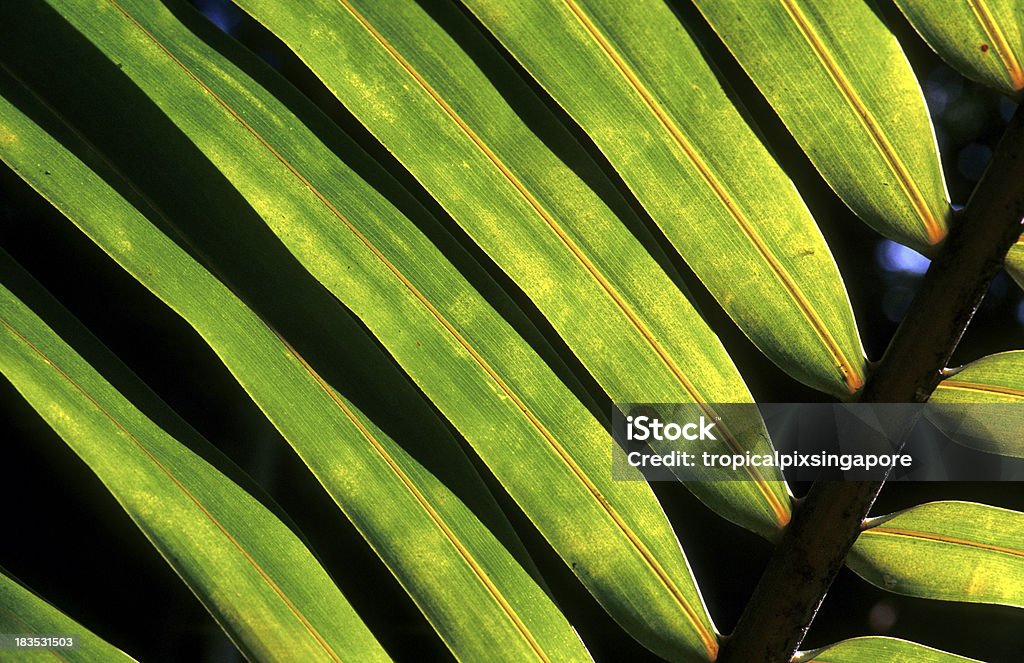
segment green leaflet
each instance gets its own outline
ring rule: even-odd
[[[828,0],[695,0],[698,7],[771,104],[826,181],[856,214],[881,233],[926,253],[944,238],[948,226],[949,206],[931,122],[919,86],[897,40],[865,1],[835,2]]]
[[[893,638],[873,636],[853,638],[813,651],[799,653],[794,659],[794,663],[877,663],[883,661],[887,663],[979,663],[977,661],[907,641]]]
[[[0,247],[0,272],[3,276],[3,285],[22,301],[31,303],[32,312],[46,321],[47,326],[66,343],[125,398],[163,431],[217,469],[222,474],[259,501],[292,530],[308,546],[308,542],[291,517],[258,482],[180,416],[156,393],[95,336],[28,272]],[[4,73],[0,62],[0,106],[6,93]],[[4,149],[0,146],[0,162],[3,162]],[[0,136],[6,123],[0,121]],[[24,224],[22,220],[14,220],[13,225]]]
[[[929,416],[943,417],[947,426],[954,418],[958,428],[971,436],[962,440],[971,446],[991,453],[1024,458],[1024,443],[1020,433],[1024,426],[1024,416],[1018,407],[972,407],[972,404],[1024,404],[1024,351],[1009,351],[988,356],[969,364],[939,383],[928,402],[942,405]]]
[[[1024,351],[1009,351],[991,355],[970,363],[940,382],[929,402],[948,403],[1011,403],[1024,401]]]
[[[522,569],[467,506],[405,449],[394,442],[337,393],[290,346],[187,254],[149,223],[145,215],[162,213],[142,202],[137,210],[111,187],[131,190],[131,184],[108,170],[106,182],[7,101],[0,101],[4,114],[3,130],[9,138],[0,155],[131,273],[189,321],[198,330],[313,471],[400,581],[454,652],[461,656],[492,655],[492,640],[500,637],[511,660],[542,655],[557,659],[585,660],[589,658],[569,624],[534,580]],[[463,471],[462,493],[485,490],[472,470],[454,441],[424,428],[434,449],[444,454],[451,468]],[[50,129],[102,167],[102,161],[65,128],[52,123]],[[30,105],[32,100],[2,77],[4,95]],[[35,108],[39,121],[54,121]]]
[[[0,365],[5,376],[102,481],[151,542],[188,585],[245,655],[262,660],[281,660],[297,655],[310,660],[390,660],[314,557],[282,522],[235,484],[160,429],[128,401],[8,289],[0,285]],[[11,262],[4,260],[4,274],[11,270]]]
[[[894,0],[915,29],[940,56],[964,75],[1010,95],[1017,96],[1024,87],[1024,5],[1018,0],[949,0],[942,2],[923,0]]]
[[[410,0],[382,2],[319,0],[302,4],[247,0],[237,3],[289,45],[337,97],[412,173],[480,247],[524,290],[608,394],[616,402],[750,403],[751,397],[717,337],[604,201],[616,195],[577,143],[463,15],[450,3],[429,3],[429,10]],[[790,518],[789,493],[778,472],[757,470],[750,481],[692,482],[691,489],[722,516],[772,538]],[[770,450],[763,425],[748,436],[724,435],[723,451]]]
[[[614,482],[609,478],[610,441],[605,430],[530,348],[462,278],[427,239],[385,198],[409,198],[393,180],[383,178],[374,164],[350,142],[337,153],[329,149],[284,106],[229,61],[191,34],[166,9],[148,2],[100,3],[87,10],[72,2],[54,2],[59,12],[139,86],[225,175],[302,263],[358,315],[467,439],[568,564],[615,618],[650,648],[676,660],[708,659],[717,649],[714,630],[675,537],[649,488],[640,482]],[[287,435],[309,435],[309,446],[323,451],[322,413],[298,414],[296,406],[321,408],[324,393],[308,391],[292,367],[269,368],[267,362],[292,363],[292,356],[280,349],[239,382],[252,391],[261,375],[268,393],[256,398],[265,408],[275,392],[308,394],[290,399],[288,410],[268,415]],[[448,542],[418,539],[405,533],[378,554],[430,554],[431,576],[411,578],[438,584],[424,593],[473,606],[450,578],[465,568],[442,568],[434,553],[450,550]],[[307,454],[306,461],[335,490],[380,489],[383,494],[400,493],[405,489],[362,480],[374,470],[333,462],[328,466]],[[586,656],[554,620],[533,620],[532,627],[554,633],[551,639],[572,650],[556,659]],[[494,638],[481,634],[479,617],[463,627],[494,655]],[[403,526],[393,513],[423,514],[419,505],[384,513],[378,527]],[[18,27],[53,32],[55,19],[42,14]],[[68,39],[61,44],[87,58],[90,46]],[[350,169],[349,160],[376,177],[372,186]],[[411,462],[405,470],[428,485],[432,478]],[[143,280],[159,261],[151,259],[134,276]],[[105,244],[108,252],[123,248],[116,234]],[[439,500],[438,506],[463,511],[460,502]],[[426,213],[406,201],[403,208],[421,216]],[[366,497],[365,510],[382,511]],[[208,294],[199,312],[209,311]],[[388,449],[402,461],[401,448]],[[39,167],[29,160],[37,181]],[[522,585],[502,589],[528,591]]]
[[[843,398],[858,390],[864,379],[864,354],[845,289],[829,249],[795,188],[733,105],[695,44],[662,0],[647,0],[616,4],[598,0],[527,0],[511,3],[498,0],[468,0],[469,7],[594,140],[691,267],[745,333],[777,364],[805,383]]]
[[[70,663],[111,663],[117,661],[135,661],[131,657],[102,639],[5,574],[0,571],[0,633],[9,636],[38,636],[69,635],[74,637],[76,647],[49,651],[43,650],[28,651],[24,650],[17,652],[17,661],[49,661],[55,658],[56,651],[61,659]],[[14,656],[14,652],[0,650],[0,661]]]
[[[892,515],[868,520],[846,563],[859,575],[876,586],[901,594],[942,600],[997,604],[1024,607],[1024,514],[977,503],[949,501],[924,504]]]
[[[1024,288],[1024,235],[1010,248],[1005,260],[1004,266],[1006,270],[1017,283]]]

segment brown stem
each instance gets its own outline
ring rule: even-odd
[[[1021,234],[1024,211],[1024,107],[1017,110],[990,164],[958,221],[933,261],[907,313],[861,395],[860,402],[883,403],[922,402],[927,401],[1009,248]],[[819,482],[801,499],[732,635],[724,640],[718,663],[786,663],[795,655],[832,581],[842,565],[883,482]]]

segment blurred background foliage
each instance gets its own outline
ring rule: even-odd
[[[401,661],[451,657],[405,593],[292,452],[197,335],[5,167],[0,167],[0,243],[176,410],[260,482],[296,521],[327,568],[386,649]],[[0,420],[5,422],[0,470],[0,503],[7,504],[0,541],[0,565],[110,641],[145,661],[239,660],[235,648],[95,478],[6,381],[0,387]],[[797,186],[822,229],[843,274],[870,359],[879,359],[911,299],[929,262],[914,251],[878,236],[857,220],[818,175],[760,95],[688,1],[671,0],[672,6],[697,36],[766,137],[769,146]],[[803,646],[806,650],[857,635],[882,634],[909,639],[959,654],[991,661],[1020,661],[1024,655],[1024,612],[1010,607],[937,602],[894,595],[873,587],[843,568]],[[1013,101],[964,78],[939,60],[888,1],[878,8],[897,35],[919,79],[932,117],[951,199],[957,208],[965,204],[1016,106]],[[678,483],[653,486],[679,535],[717,624],[727,633],[732,629],[771,552],[766,541],[715,516]],[[652,656],[611,621],[516,509],[507,511],[539,563],[560,605],[598,660],[644,660]],[[284,74],[381,161],[395,162],[281,43],[226,0],[193,0],[196,9]],[[784,375],[745,338],[681,261],[675,260],[700,307],[738,365],[755,399],[761,402],[806,402],[827,398]],[[1005,274],[998,274],[953,360],[958,364],[1000,351],[1024,348],[1024,295]],[[876,516],[935,499],[963,499],[1024,511],[1024,491],[1014,483],[938,483],[887,485],[873,511]],[[553,340],[557,337],[510,281],[494,269],[490,270]],[[403,183],[440,217],[444,213],[410,176]],[[554,109],[599,158],[588,138]],[[614,171],[598,158],[614,181],[627,191]],[[487,266],[486,257],[467,241],[467,247]]]

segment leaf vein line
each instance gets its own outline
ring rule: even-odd
[[[517,613],[472,554],[461,542],[447,523],[432,506],[413,481],[380,442],[314,368],[281,336],[275,331],[275,335],[320,387],[332,400],[407,489],[456,550],[478,579],[534,651],[540,660],[550,663],[550,659]]]
[[[993,45],[1011,81],[1012,86],[1018,90],[1024,88],[1024,72],[1003,32],[994,18],[984,0],[966,0],[983,30]]]
[[[894,175],[901,188],[910,201],[924,226],[931,244],[936,244],[943,238],[944,232],[940,224],[934,217],[916,184],[894,148],[872,114],[844,74],[825,44],[799,6],[797,0],[780,0],[784,8],[810,46],[813,52],[872,139],[873,143]]]
[[[927,540],[942,543],[979,549],[1019,557],[1024,557],[1024,550],[975,541],[929,532],[879,526],[863,531],[862,535],[869,534]]]
[[[944,380],[938,385],[937,389],[953,389],[957,390],[999,394],[1024,398],[1024,389],[1019,389],[1005,386],[982,383],[967,382],[954,380]]]

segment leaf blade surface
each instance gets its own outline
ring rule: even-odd
[[[977,661],[908,641],[889,637],[871,636],[848,639],[815,651],[799,653],[794,660],[797,663],[872,663],[883,660],[892,663],[978,663]]]
[[[601,2],[519,2],[511,12],[507,3],[471,0],[465,3],[590,135],[688,263],[748,336],[785,370],[814,387],[847,397],[864,383],[863,352],[843,284],[825,242],[793,186],[734,107],[696,45],[682,29],[672,12],[660,2],[637,2],[621,7]]]
[[[96,635],[6,574],[0,572],[0,630],[9,635],[42,636],[69,635],[75,638],[75,648],[58,650],[60,658],[71,663],[101,663],[105,661],[134,661],[134,659]],[[23,651],[19,652],[19,660],[36,661],[51,660],[55,657],[52,651]]]
[[[17,145],[0,150],[0,155],[126,269],[189,321],[211,346],[318,477],[393,572],[446,641],[455,642],[463,656],[490,647],[491,637],[503,636],[509,657],[560,656],[573,660],[589,659],[571,628],[544,593],[461,502],[380,429],[334,391],[300,355],[221,284],[157,229],[111,186],[7,102],[0,100],[7,112],[3,127],[18,137]],[[473,620],[487,618],[487,629]],[[453,439],[449,451],[459,453]]]
[[[883,235],[925,252],[945,238],[948,227],[949,205],[933,130],[920,88],[898,42],[875,12],[863,1],[835,3],[812,0],[757,0],[753,2],[698,0],[697,6],[762,92],[823,177],[854,212]]]
[[[955,440],[967,446],[991,453],[1024,458],[1024,446],[1020,434],[1024,421],[1024,413],[1018,405],[1024,403],[1024,351],[1010,351],[987,356],[968,364],[940,382],[928,402],[939,406],[926,412],[940,420],[940,424],[961,433]]]
[[[936,53],[952,66],[966,76],[1012,96],[1017,96],[1024,87],[1024,8],[1017,0],[956,0],[941,3],[922,0],[896,0],[897,5],[916,30]]]
[[[612,482],[606,478],[608,441],[605,431],[512,330],[498,320],[409,222],[302,127],[291,113],[203,44],[188,36],[171,16],[147,3],[103,4],[97,12],[86,12],[64,2],[54,5],[114,61],[131,63],[124,69],[213,160],[295,254],[363,320],[466,437],[598,599],[645,644],[679,658],[716,647],[713,628],[676,541],[648,487],[633,482]],[[578,530],[583,521],[591,530],[585,535]],[[642,607],[635,601],[638,595],[647,597]]]
[[[0,286],[0,321],[3,327],[3,372],[23,396],[102,481],[151,542],[188,585],[244,653],[272,660],[294,651],[313,660],[341,660],[354,657],[382,661],[390,660],[316,560],[288,528],[244,491],[162,431],[114,389],[6,287]]]
[[[897,593],[942,600],[997,604],[1024,607],[1024,514],[1017,512],[976,503],[948,501],[927,503],[895,514],[870,520],[856,542],[847,563],[858,575],[875,585]]]
[[[1006,270],[1017,283],[1020,287],[1024,288],[1024,235],[1011,248],[1007,255],[1004,266]]]
[[[534,302],[614,402],[750,403],[751,398],[720,342],[652,258],[637,243],[600,196],[576,175],[573,168],[594,168],[580,161],[581,149],[465,19],[449,3],[430,5],[430,11],[414,3],[315,2],[303,7],[248,0],[238,4],[282,38],[400,161]],[[690,485],[700,498],[730,519],[769,537],[790,518],[789,495],[780,475],[765,470],[746,482],[696,482]],[[722,451],[766,448],[766,432],[743,439],[728,437]],[[496,89],[490,78],[504,80],[509,89]],[[310,19],[323,29],[307,30]],[[558,155],[547,145],[558,144]]]

